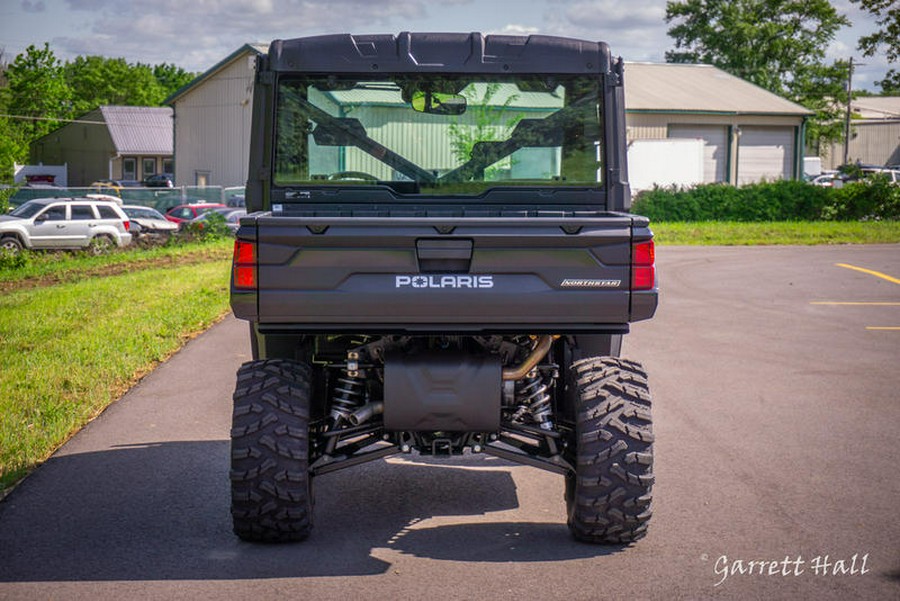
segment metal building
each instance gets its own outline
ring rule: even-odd
[[[767,179],[793,179],[801,176],[806,121],[812,114],[809,110],[717,68],[707,65],[627,63],[625,77],[628,139],[700,138],[704,141],[704,182],[724,182],[741,185]]]
[[[246,183],[249,152],[249,138],[252,109],[253,80],[256,56],[267,51],[268,46],[261,44],[245,44],[164,101],[174,109],[175,186],[242,186]]]
[[[847,149],[847,162],[881,166],[891,166],[896,169],[900,169],[900,96],[872,96],[853,99],[851,113],[853,117],[851,122],[849,143]],[[827,169],[835,169],[843,163],[844,147],[842,143],[834,143],[828,148],[823,157],[823,166]]]
[[[86,186],[97,180],[140,180],[150,175],[171,172],[173,156],[172,133],[172,109],[166,107],[102,106],[33,141],[30,148],[30,161],[34,164],[68,164],[68,186]]]

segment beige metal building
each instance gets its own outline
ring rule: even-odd
[[[628,63],[625,68],[628,139],[701,138],[705,143],[704,181],[742,184],[763,179],[795,178],[802,173],[804,124],[811,113],[802,107],[711,66],[699,65]],[[252,107],[253,64],[256,56],[267,51],[267,45],[247,43],[166,100],[175,111],[175,185],[244,185],[249,155],[249,136]]]
[[[882,166],[893,166],[900,165],[900,96],[861,97],[853,100],[850,137],[847,152],[848,162]],[[823,167],[827,169],[835,169],[843,163],[844,149],[843,144],[832,144],[823,155]]]
[[[67,184],[74,187],[86,186],[97,180],[139,180],[156,173],[170,173],[173,167],[172,120],[172,108],[164,107],[102,106],[32,142],[30,149],[30,163],[35,164],[67,164]]]
[[[704,181],[743,184],[769,179],[791,179],[801,176],[806,119],[813,114],[805,108],[712,66],[704,65],[627,63],[625,72],[628,139],[700,138],[704,141]]]
[[[252,107],[253,82],[256,56],[267,51],[267,44],[246,44],[165,100],[165,104],[172,106],[175,120],[175,186],[242,186],[246,183],[249,154],[249,138]]]

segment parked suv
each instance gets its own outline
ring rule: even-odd
[[[129,219],[118,205],[112,202],[82,197],[74,198],[50,198],[34,199],[23,204],[7,215],[0,216],[0,248],[16,252],[24,249],[67,249],[92,248],[99,253],[114,245],[120,247],[127,245],[132,241]]]

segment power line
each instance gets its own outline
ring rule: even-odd
[[[93,121],[74,119],[69,119],[46,117],[37,117],[18,115],[4,114],[0,114],[0,117],[12,119],[35,121],[52,121],[57,122],[78,123],[102,125],[107,125],[107,123],[102,121]]]
[[[129,121],[93,121],[81,119],[72,119],[45,117],[35,117],[19,115],[1,114],[0,115],[3,118],[32,121],[45,121],[67,123],[75,123],[97,125],[125,127],[156,128],[170,128],[170,125],[164,125],[141,123],[136,123]]]

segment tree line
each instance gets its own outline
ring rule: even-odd
[[[8,63],[0,49],[0,184],[12,183],[14,163],[27,163],[31,143],[62,125],[68,120],[76,119],[102,105],[161,106],[165,98],[194,79],[196,75],[172,64],[165,63],[154,65],[127,62],[124,58],[109,58],[98,56],[80,56],[64,62],[56,57],[46,42],[42,48],[32,45]]]
[[[685,0],[667,2],[665,20],[671,26],[667,33],[675,41],[675,49],[665,52],[667,62],[711,64],[805,107],[815,114],[808,123],[807,145],[816,151],[822,145],[843,140],[845,111],[848,98],[848,78],[851,58],[827,62],[825,53],[841,28],[851,24],[847,17],[840,14],[828,0]],[[867,57],[883,50],[891,63],[896,62],[900,48],[900,4],[892,0],[850,0],[875,17],[880,30],[859,40],[858,48]],[[885,94],[900,94],[900,73],[891,68],[882,81],[876,82]]]

